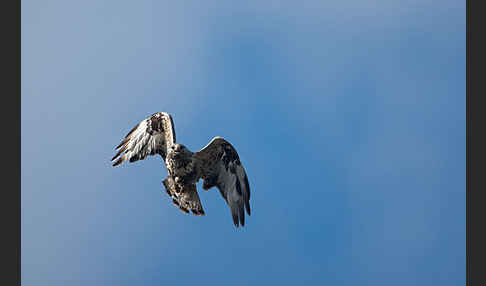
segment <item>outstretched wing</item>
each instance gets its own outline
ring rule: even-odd
[[[129,132],[121,143],[116,147],[117,153],[112,159],[113,166],[117,166],[126,161],[132,162],[145,159],[149,155],[153,155],[157,154],[161,155],[164,161],[169,147],[175,143],[176,138],[174,126],[172,118],[169,114],[162,112],[158,112],[145,119],[136,126]]]
[[[198,178],[204,178],[203,187],[206,191],[213,186],[217,187],[230,208],[235,226],[244,226],[245,222],[245,218],[244,207],[250,216],[251,214],[249,202],[250,196],[250,189],[247,176],[242,164],[236,151],[232,145],[221,137],[214,137],[207,146],[194,154],[196,161],[196,165]]]

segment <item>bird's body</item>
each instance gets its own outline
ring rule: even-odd
[[[179,183],[196,183],[196,173],[194,153],[190,151],[184,146],[181,144],[174,144],[169,150],[165,162],[170,175],[175,178],[175,181]]]
[[[236,151],[232,145],[221,137],[214,137],[207,146],[197,152],[192,152],[183,145],[176,142],[174,126],[172,118],[168,113],[159,112],[142,121],[130,131],[120,145],[115,148],[119,151],[113,158],[113,166],[117,166],[126,161],[132,162],[145,159],[147,155],[161,155],[167,168],[169,176],[163,181],[167,194],[172,197],[173,203],[186,213],[190,211],[195,215],[205,215],[197,192],[196,183],[203,178],[203,189],[207,190],[213,187],[217,187],[230,208],[235,226],[244,225],[245,221],[244,208],[250,216],[250,189],[247,176]]]

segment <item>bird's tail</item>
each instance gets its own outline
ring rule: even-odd
[[[194,215],[206,215],[202,207],[197,191],[196,184],[189,184],[185,185],[177,184],[171,176],[170,176],[163,181],[166,192],[172,199],[173,204],[185,213],[189,213],[190,210]]]

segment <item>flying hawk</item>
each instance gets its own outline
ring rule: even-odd
[[[230,209],[235,227],[245,225],[245,217],[244,208],[250,216],[250,188],[245,170],[234,147],[224,139],[218,136],[213,138],[204,148],[197,152],[192,152],[183,145],[176,142],[175,128],[172,118],[168,113],[158,112],[143,120],[131,130],[116,148],[117,154],[112,158],[113,166],[117,166],[126,161],[133,162],[144,159],[149,155],[159,154],[163,159],[168,171],[168,177],[162,182],[168,195],[172,198],[173,204],[185,213],[191,211],[195,215],[205,215],[197,192],[196,183],[203,178],[203,189],[208,190],[216,185]]]

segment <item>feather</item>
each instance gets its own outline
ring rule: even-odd
[[[183,185],[177,184],[173,178],[169,176],[169,177],[164,180],[163,184],[166,190],[167,194],[172,197],[172,203],[185,213],[189,213],[190,210],[194,215],[203,215],[205,214],[200,201],[195,184]]]
[[[201,216],[205,215],[197,190],[196,183],[199,179],[203,179],[203,189],[207,190],[216,186],[229,208],[233,222],[236,228],[245,226],[245,209],[247,214],[251,216],[250,201],[250,187],[247,175],[236,149],[227,141],[219,136],[215,137],[200,151],[193,153],[181,144],[176,144],[176,138],[174,124],[171,116],[163,112],[158,112],[145,119],[132,128],[115,149],[117,154],[110,159],[115,167],[126,161],[131,162],[143,160],[148,156],[157,154],[161,155],[167,168],[169,175],[163,182],[167,195],[172,198],[172,203],[186,214],[191,213],[196,216]]]
[[[169,114],[162,112],[158,112],[143,120],[133,128],[130,131],[122,141],[116,148],[117,152],[115,156],[111,159],[112,163],[114,160],[113,166],[117,166],[126,161],[133,162],[140,160],[144,160],[147,156],[152,155],[159,154],[163,157],[164,161],[169,147],[175,143],[175,132],[172,118]]]
[[[231,144],[221,137],[215,137],[203,149],[193,154],[196,162],[197,177],[204,179],[203,186],[206,190],[214,186],[218,188],[221,195],[228,205],[230,209],[233,221],[236,227],[245,225],[245,208],[248,215],[252,214],[251,213],[249,201],[250,197],[250,188],[247,176],[245,170],[235,149]]]

